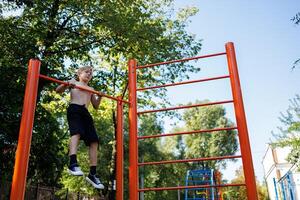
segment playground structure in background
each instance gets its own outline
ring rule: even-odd
[[[287,158],[291,151],[291,147],[275,147],[269,144],[266,151],[262,161],[263,167],[264,167],[265,179],[268,190],[270,200],[295,200],[300,198],[300,173],[297,169],[297,166],[289,162]]]
[[[124,187],[123,180],[123,156],[124,152],[123,147],[123,104],[129,104],[129,156],[129,200],[139,200],[139,194],[150,191],[202,189],[212,189],[217,190],[223,187],[246,187],[248,200],[257,200],[257,193],[250,145],[246,121],[239,78],[234,47],[233,43],[231,42],[225,44],[226,52],[176,60],[146,65],[142,66],[138,66],[136,60],[132,59],[128,61],[129,95],[129,101],[123,100],[122,97],[113,97],[101,94],[103,96],[117,102],[117,126],[116,149],[117,153],[116,158],[116,200],[123,200]],[[226,130],[237,130],[240,144],[241,155],[230,155],[214,157],[198,158],[189,158],[181,160],[153,161],[151,162],[138,162],[138,141],[150,138],[156,138],[187,134],[213,133]],[[160,165],[178,163],[196,162],[216,160],[234,159],[241,158],[243,165],[245,183],[239,184],[223,184],[217,181],[212,185],[199,184],[197,185],[175,186],[156,188],[139,188],[139,167],[149,165]],[[138,116],[143,114],[166,111],[223,104],[227,104],[233,102],[237,126],[231,127],[224,127],[206,130],[197,130],[184,132],[170,133],[166,133],[148,136],[138,136],[137,130]],[[137,92],[153,89],[165,87],[225,79],[230,78],[232,94],[233,99],[215,102],[184,106],[180,106],[153,110],[137,111]],[[10,199],[13,200],[20,200],[24,198],[30,148],[38,88],[38,83],[40,78],[62,84],[68,85],[68,83],[39,74],[41,62],[35,59],[31,59],[29,63],[25,92],[23,109],[18,142]],[[228,66],[229,75],[182,82],[142,88],[137,88],[137,70],[157,66],[189,61],[218,56],[226,55]],[[76,86],[78,88],[92,93],[99,94],[99,92]]]
[[[188,170],[186,175],[185,184],[186,186],[203,185],[209,185],[213,186],[214,185],[220,185],[221,183],[221,173],[216,170],[210,169],[199,169],[195,170]],[[185,195],[184,200],[223,200],[221,188],[216,188],[210,187],[212,188],[186,188],[185,191]]]

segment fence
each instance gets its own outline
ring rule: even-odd
[[[107,198],[99,196],[92,196],[82,193],[78,192],[77,193],[71,192],[67,191],[69,190],[64,191],[60,189],[55,187],[51,187],[43,186],[36,184],[38,185],[27,185],[26,188],[24,200],[107,200]],[[11,183],[9,182],[2,182],[0,188],[0,200],[9,200]]]

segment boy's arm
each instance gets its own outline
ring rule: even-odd
[[[62,93],[68,88],[73,88],[75,85],[75,80],[71,79],[73,80],[68,81],[68,82],[67,86],[66,84],[62,84],[57,87],[56,90],[57,93]]]
[[[67,89],[68,85],[62,84],[58,86],[55,91],[58,93],[62,93]]]
[[[91,102],[93,106],[94,109],[98,109],[99,107],[100,101],[101,103],[102,96],[101,95],[93,94],[91,96]]]

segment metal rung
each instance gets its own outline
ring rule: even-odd
[[[201,161],[218,160],[229,159],[240,158],[243,156],[239,155],[234,155],[232,156],[221,156],[215,157],[199,158],[190,159],[176,160],[162,161],[148,162],[142,163],[138,163],[138,166],[153,165],[165,164],[178,163],[195,162]]]
[[[212,185],[201,185],[185,186],[168,187],[156,188],[148,188],[138,189],[138,192],[157,191],[168,190],[177,190],[186,189],[203,188],[213,188],[230,187],[235,187],[246,186],[246,184],[245,183],[241,183],[239,184],[228,184]]]
[[[198,104],[192,105],[182,106],[166,108],[159,109],[153,110],[149,110],[137,112],[137,114],[143,114],[157,112],[164,111],[175,110],[188,108],[199,107],[214,105],[222,104],[231,103],[234,101],[232,100],[227,100],[225,101],[214,102],[208,103]]]
[[[227,127],[225,128],[208,129],[206,130],[198,130],[183,132],[171,133],[155,135],[145,136],[140,136],[136,139],[144,139],[151,138],[164,137],[168,136],[183,135],[188,134],[205,133],[221,131],[225,131],[237,129],[237,127]]]
[[[149,64],[142,66],[137,66],[136,69],[146,68],[151,67],[162,65],[170,64],[180,62],[185,62],[187,61],[200,59],[205,58],[217,56],[224,55],[226,55],[226,52],[222,52],[222,53],[211,54],[200,56],[193,57],[187,58],[176,60],[167,61],[158,63]]]
[[[175,83],[167,84],[156,86],[147,87],[143,88],[138,88],[137,91],[142,91],[151,89],[155,89],[165,87],[167,87],[181,85],[195,83],[209,81],[215,80],[229,78],[230,76],[228,75],[223,76],[215,77],[203,79],[188,81],[187,81]]]

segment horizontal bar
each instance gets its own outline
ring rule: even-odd
[[[228,100],[224,101],[214,102],[209,103],[199,104],[183,106],[174,107],[158,109],[154,110],[149,110],[137,112],[137,114],[143,114],[157,112],[164,111],[175,110],[188,108],[199,107],[207,106],[212,105],[223,104],[227,103],[231,103],[234,101],[232,100]]]
[[[168,61],[164,62],[155,63],[151,64],[149,64],[142,66],[137,66],[137,69],[148,68],[150,67],[162,65],[175,63],[180,62],[184,62],[192,60],[200,59],[205,58],[217,56],[224,55],[226,54],[226,52],[222,52],[222,53],[211,54],[200,56],[193,57],[181,59]]]
[[[138,189],[138,192],[157,191],[161,191],[174,190],[188,189],[205,188],[213,188],[230,187],[235,187],[246,186],[246,184],[244,183],[239,183],[237,184],[227,184],[211,185],[200,185],[184,186],[169,187],[155,188],[148,188]]]
[[[226,75],[224,76],[215,77],[203,79],[188,81],[187,81],[176,83],[166,84],[158,86],[154,86],[143,88],[138,88],[137,91],[142,91],[151,89],[155,89],[165,87],[167,87],[181,85],[195,83],[199,82],[203,82],[208,81],[222,79],[231,77],[228,75]]]
[[[168,136],[183,135],[187,134],[204,133],[215,132],[220,131],[224,131],[225,129],[225,131],[237,129],[237,127],[228,127],[224,128],[209,129],[205,130],[198,130],[183,132],[171,133],[155,135],[145,136],[140,136],[136,139],[144,139],[151,138],[164,137]]]
[[[138,163],[138,166],[153,165],[167,164],[176,163],[182,163],[191,162],[204,161],[215,160],[232,159],[237,158],[241,158],[241,155],[235,155],[231,156],[221,156],[215,157],[199,158],[190,159],[178,160],[161,161],[150,162],[142,163]]]
[[[121,101],[125,103],[129,104],[129,102],[125,100],[116,98],[117,97],[113,97],[102,93],[101,92],[89,89],[86,88],[81,86],[75,85],[74,87],[91,93],[97,94],[104,97],[117,101]],[[39,77],[43,79],[58,83],[60,84],[69,85],[69,84],[70,83],[66,82],[53,78],[40,74]]]

